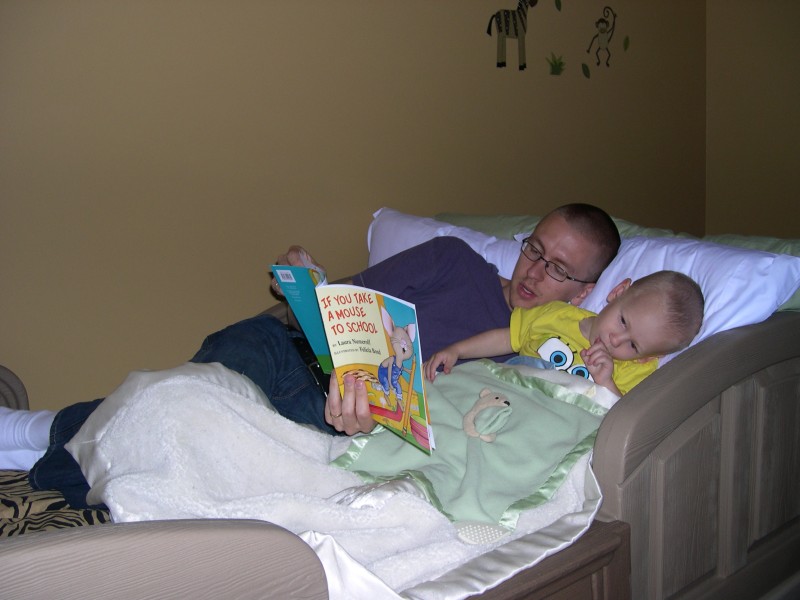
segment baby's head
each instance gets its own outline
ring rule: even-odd
[[[686,275],[673,271],[659,271],[638,280],[632,284],[628,279],[616,286],[608,296],[608,304],[599,314],[592,328],[592,342],[599,338],[606,346],[612,357],[619,360],[645,360],[679,351],[687,347],[698,333],[703,320],[704,300],[702,290],[696,282]]]

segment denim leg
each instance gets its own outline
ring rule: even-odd
[[[200,363],[218,362],[234,371],[245,375],[261,388],[278,412],[283,416],[297,423],[311,424],[328,433],[337,434],[336,430],[326,423],[324,417],[325,396],[292,342],[289,331],[283,323],[271,315],[260,315],[231,325],[207,337],[191,362]]]
[[[59,490],[72,508],[85,508],[89,506],[86,501],[86,495],[90,488],[84,477],[79,465],[64,447],[74,436],[93,411],[99,406],[103,399],[98,399],[93,401],[80,403],[66,407],[56,414],[50,429],[50,445],[44,455],[29,471],[29,484],[36,490]],[[105,508],[104,504],[94,506]]]

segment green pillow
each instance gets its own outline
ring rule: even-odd
[[[746,248],[765,251],[778,254],[787,254],[800,257],[800,239],[785,239],[762,236],[748,236],[732,234],[722,234],[718,235],[707,235],[702,239],[706,241]]]
[[[537,216],[517,215],[471,215],[459,213],[439,213],[433,218],[453,225],[465,227],[502,239],[514,239],[514,235],[521,233],[530,233],[541,218]]]
[[[514,239],[514,236],[520,233],[530,233],[542,217],[526,215],[472,215],[457,213],[439,213],[433,218],[453,225],[465,227],[502,239]],[[668,229],[643,227],[622,219],[612,217],[623,239],[637,236],[654,237],[693,237],[683,233],[677,233]]]

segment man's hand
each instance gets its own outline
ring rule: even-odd
[[[339,431],[351,435],[358,433],[368,433],[372,431],[376,424],[369,407],[369,403],[365,383],[349,374],[344,376],[344,396],[340,395],[339,386],[335,374],[331,375],[330,386],[325,408],[325,421]]]

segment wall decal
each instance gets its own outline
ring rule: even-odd
[[[597,41],[597,48],[595,53],[598,67],[601,63],[601,59],[600,55],[601,51],[605,51],[606,55],[605,65],[610,67],[611,52],[609,48],[609,44],[613,36],[616,24],[616,14],[610,6],[606,6],[603,10],[603,18],[598,19],[595,23],[595,27],[598,31],[593,37],[586,52],[590,53],[593,46]]]
[[[601,53],[605,53],[605,66],[609,68],[612,55],[610,47],[610,44],[615,31],[617,22],[617,15],[610,6],[606,6],[603,10],[601,18],[596,21],[594,25],[596,32],[592,38],[586,52],[590,54],[596,42],[595,58],[597,66],[601,66],[602,60]],[[588,64],[582,63],[582,72],[585,78],[589,79],[591,76],[591,70]],[[622,46],[626,53],[630,44],[629,36],[625,36]]]
[[[550,75],[561,75],[566,67],[562,56],[557,56],[551,52],[550,58],[546,59],[550,67]]]
[[[487,35],[492,36],[492,26],[494,22],[497,38],[497,68],[504,68],[506,64],[506,38],[517,38],[519,70],[526,70],[525,38],[527,27],[527,14],[528,6],[534,7],[539,0],[519,0],[516,10],[505,9],[497,11],[490,18],[487,30]]]
[[[527,69],[526,52],[526,36],[528,29],[529,8],[538,6],[537,11],[531,15],[541,14],[543,22],[531,21],[530,26],[535,32],[537,24],[544,27],[545,15],[538,12],[545,10],[539,0],[518,0],[517,9],[501,9],[491,15],[486,31],[488,36],[496,35],[496,68],[505,68],[507,64],[506,60],[507,46],[509,38],[517,40],[519,71]],[[619,39],[622,34],[616,36],[618,15],[610,5],[598,4],[603,7],[598,18],[592,21],[592,35],[585,53],[591,55],[595,58],[581,64],[581,72],[584,78],[591,79],[593,68],[610,68],[613,60],[618,58],[612,55],[612,40],[617,39],[613,48],[619,48]],[[553,50],[545,59],[551,76],[560,76],[565,73],[570,56],[575,58],[573,54],[565,54]],[[629,36],[625,36],[621,45],[624,52],[628,51],[630,44]],[[553,0],[557,13],[562,13],[562,0]],[[583,55],[583,49],[574,48],[570,50]]]

